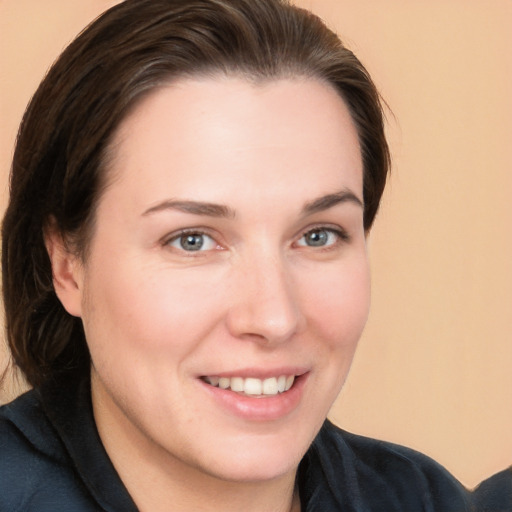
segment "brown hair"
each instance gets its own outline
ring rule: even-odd
[[[28,106],[20,127],[11,172],[11,196],[2,227],[2,274],[7,336],[14,363],[22,370],[30,384],[38,386],[59,372],[88,371],[90,363],[81,320],[67,314],[54,292],[50,261],[44,244],[43,231],[50,221],[84,258],[94,219],[95,208],[105,182],[103,169],[113,133],[128,111],[146,93],[176,78],[204,74],[237,74],[252,80],[266,80],[289,76],[311,77],[324,81],[334,87],[346,102],[358,131],[364,168],[364,223],[366,231],[370,228],[376,214],[389,169],[389,154],[384,132],[382,107],[377,90],[362,64],[316,16],[282,0],[126,0],[107,11],[82,32],[67,48],[49,71]]]

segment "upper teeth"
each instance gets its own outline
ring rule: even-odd
[[[294,375],[287,376],[283,375],[278,377],[273,377],[265,379],[234,377],[204,377],[204,380],[213,386],[219,387],[223,389],[230,389],[236,392],[242,392],[248,395],[275,395],[289,390],[293,384],[295,377]]]

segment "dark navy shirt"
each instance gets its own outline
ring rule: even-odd
[[[88,380],[67,378],[38,390],[32,390],[0,409],[0,512],[99,512],[137,512],[136,507],[104,450],[94,423]],[[407,448],[346,433],[327,420],[299,466],[298,477],[302,511],[313,512],[473,512],[477,511],[512,512],[512,473],[505,472],[481,485],[477,493],[471,493],[434,461],[425,456]]]

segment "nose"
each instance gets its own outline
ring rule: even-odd
[[[286,266],[279,258],[260,255],[250,263],[246,261],[234,271],[236,275],[230,307],[227,317],[228,329],[233,336],[244,339],[250,339],[269,345],[282,343],[288,340],[301,329],[304,320],[296,287],[290,272],[286,270]]]

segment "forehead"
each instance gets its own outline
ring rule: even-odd
[[[347,107],[337,92],[329,85],[313,79],[283,79],[253,84],[241,78],[217,77],[218,78],[183,79],[154,91],[140,102],[121,124],[113,139],[111,166],[115,182],[136,185],[138,199],[151,202],[156,192],[180,196],[193,194],[195,199],[211,200],[214,193],[227,196],[235,191],[237,197],[244,195],[249,199],[266,188],[266,193],[272,193],[273,186],[284,181],[297,187],[311,188],[313,182],[322,194],[321,187],[338,189],[349,186],[359,192],[362,188],[362,163],[357,132]]]

